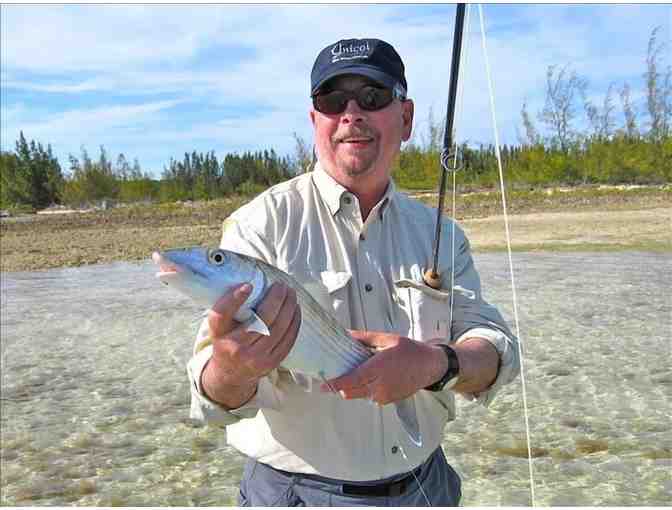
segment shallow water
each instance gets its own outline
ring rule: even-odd
[[[0,479],[1,505],[155,506],[234,505],[243,458],[225,444],[224,430],[195,423],[188,419],[189,399],[185,369],[200,309],[157,283],[152,265],[117,264],[29,273],[2,273],[1,320]],[[607,254],[514,254],[521,334],[526,346],[525,363],[536,503],[549,506],[664,505],[672,502],[671,362],[672,270],[669,254],[615,253]],[[448,458],[463,478],[464,506],[529,505],[531,499],[520,379],[502,391],[489,409],[461,402],[458,419],[446,427],[444,446]],[[512,319],[512,300],[505,254],[476,255],[487,298]]]

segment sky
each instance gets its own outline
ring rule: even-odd
[[[113,161],[120,152],[130,161],[137,157],[143,170],[158,178],[171,158],[181,159],[186,151],[215,152],[219,158],[227,153],[274,148],[279,154],[294,155],[294,132],[312,144],[312,130],[308,114],[310,107],[310,70],[320,49],[343,38],[377,37],[386,40],[397,49],[405,63],[410,96],[415,102],[414,142],[426,140],[429,111],[443,125],[447,100],[455,6],[448,4],[262,4],[258,5],[96,4],[34,5],[4,4],[0,7],[1,105],[0,134],[1,150],[13,150],[20,131],[28,138],[50,145],[66,172],[69,153],[79,157],[82,146],[96,159],[102,144]],[[643,77],[648,39],[654,27],[660,27],[658,40],[667,44],[663,58],[668,66],[671,60],[672,7],[662,4],[632,5],[588,4],[484,4],[483,9],[487,53],[492,79],[497,127],[501,143],[516,144],[523,131],[520,112],[524,101],[533,117],[544,107],[546,71],[550,65],[566,66],[588,80],[588,96],[599,105],[611,83],[617,91],[627,81],[639,114],[645,119],[645,89]],[[478,7],[472,3],[465,35],[461,109],[456,121],[456,141],[477,144],[495,141]],[[617,92],[613,103],[620,105]]]

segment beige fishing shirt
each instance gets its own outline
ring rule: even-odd
[[[421,341],[440,338],[442,342],[458,342],[470,336],[490,340],[499,353],[501,361],[497,379],[486,392],[472,397],[487,405],[498,390],[520,372],[517,342],[497,310],[482,299],[480,283],[465,235],[455,223],[444,217],[440,266],[443,273],[443,292],[430,295],[411,286],[415,283],[422,287],[423,270],[431,263],[436,211],[396,191],[391,180],[385,195],[363,223],[357,197],[333,179],[317,164],[315,170],[274,186],[234,213],[224,224],[221,247],[265,260],[298,278],[345,328],[393,332]],[[242,453],[281,470],[317,474],[333,478],[363,481],[387,478],[418,466],[440,445],[445,424],[455,418],[454,392],[447,390],[439,392],[417,391],[415,399],[423,446],[415,446],[404,431],[392,405],[381,406],[363,399],[344,401],[338,394],[320,393],[317,380],[308,388],[298,385],[288,372],[280,368],[261,380],[255,397],[241,408],[229,412],[203,395],[200,383],[201,371],[212,354],[212,345],[193,355],[188,365],[192,399],[191,418],[226,425],[227,442]],[[208,335],[206,320],[197,334],[195,346]],[[455,228],[454,261],[451,247]]]

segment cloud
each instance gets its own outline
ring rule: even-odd
[[[19,132],[23,131],[27,138],[40,140],[52,144],[58,157],[63,160],[67,152],[77,152],[81,145],[91,146],[108,145],[107,139],[126,139],[143,136],[148,126],[158,128],[159,114],[180,104],[178,100],[170,100],[130,105],[110,105],[89,109],[78,109],[68,110],[26,121],[25,118],[32,115],[25,105],[7,109],[7,117],[3,109],[3,139],[18,139]]]
[[[309,139],[312,133],[307,118],[310,70],[318,50],[343,37],[379,37],[390,41],[405,59],[410,94],[416,103],[416,137],[421,138],[430,106],[437,122],[443,123],[448,87],[455,6],[379,4],[369,5],[123,5],[2,5],[1,28],[3,139],[22,129],[63,151],[86,144],[137,150],[139,156],[152,154],[150,164],[157,168],[173,154],[199,147],[216,151],[274,147],[281,152],[292,152],[294,131]],[[532,116],[543,106],[546,67],[567,64],[589,80],[591,98],[602,98],[612,80],[619,87],[627,80],[633,89],[633,97],[639,97],[647,42],[651,29],[669,15],[669,6],[587,5],[485,5],[485,15],[498,121],[504,143],[517,143],[516,129],[524,99]],[[470,31],[464,40],[470,43],[468,63],[464,67],[464,116],[458,132],[466,140],[490,142],[493,138],[477,7],[472,5]],[[659,40],[669,42],[670,28],[664,26]]]

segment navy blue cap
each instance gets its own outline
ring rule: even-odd
[[[407,85],[404,65],[398,53],[389,43],[378,39],[344,39],[328,46],[320,52],[313,66],[311,74],[311,95],[314,95],[325,82],[339,75],[351,74],[363,75],[387,87],[392,88],[400,85],[403,89],[403,96],[407,91]]]

